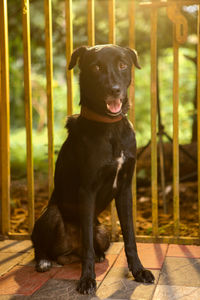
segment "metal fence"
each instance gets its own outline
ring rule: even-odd
[[[180,209],[179,190],[179,138],[178,134],[179,126],[179,116],[178,112],[179,98],[179,50],[180,44],[184,42],[187,34],[187,25],[182,17],[180,13],[180,7],[194,4],[198,5],[198,16],[197,25],[198,47],[197,51],[198,55],[197,68],[198,79],[197,86],[198,126],[198,198],[199,234],[200,236],[200,117],[200,0],[182,0],[162,2],[158,1],[146,2],[139,3],[145,9],[149,9],[151,17],[151,175],[152,197],[152,225],[153,231],[151,236],[145,236],[137,235],[137,240],[142,241],[183,243],[188,244],[195,243],[199,243],[199,238],[189,237],[181,237],[179,234],[179,228],[180,220],[179,213]],[[27,157],[28,214],[29,222],[29,231],[26,236],[24,235],[10,233],[10,143],[9,139],[10,131],[9,125],[10,121],[9,105],[9,66],[8,33],[7,0],[0,0],[0,185],[1,197],[0,206],[1,210],[0,215],[0,228],[2,233],[11,237],[20,238],[28,237],[34,225],[34,182],[33,161],[32,138],[32,119],[31,70],[30,21],[29,0],[22,0],[23,30],[24,72],[24,82],[26,133]],[[169,18],[173,23],[173,135],[173,202],[174,232],[173,236],[159,236],[158,231],[158,189],[157,166],[157,30],[157,15],[160,7],[166,7],[167,13]],[[46,48],[47,108],[48,146],[48,172],[49,196],[53,190],[54,156],[53,90],[52,86],[53,80],[52,32],[52,13],[51,0],[44,0],[45,10],[45,32]],[[65,0],[66,20],[66,61],[69,62],[71,54],[73,50],[73,41],[72,0]],[[88,0],[88,45],[95,45],[95,0]],[[128,1],[129,9],[129,46],[135,49],[135,0]],[[115,0],[108,0],[109,32],[108,42],[115,44]],[[68,114],[73,114],[73,71],[69,71],[66,66],[67,90],[67,108]],[[134,67],[132,71],[133,79],[130,89],[130,97],[132,104],[130,115],[131,122],[135,123],[135,115],[134,104],[135,100],[134,81]],[[136,176],[134,176],[133,185],[133,207],[134,225],[136,226],[137,213],[136,198]],[[113,202],[111,207],[112,223],[112,235],[115,236],[116,230],[116,210]]]

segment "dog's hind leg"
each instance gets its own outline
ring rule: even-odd
[[[82,249],[80,231],[80,226],[74,223],[66,222],[65,223],[65,237],[63,238],[65,241],[65,248],[61,249],[66,251],[60,251],[60,253],[62,253],[57,256],[57,262],[62,265],[70,264],[74,262],[79,262],[81,261]],[[59,244],[63,244],[63,243],[62,239],[61,241],[60,239]]]
[[[37,228],[37,224],[34,228],[34,230],[32,236],[31,236],[35,252],[35,259],[36,263],[35,267],[36,271],[40,272],[44,272],[49,270],[52,266],[52,263],[50,259],[49,259],[45,250],[42,243],[40,241],[40,236],[38,236]]]
[[[50,261],[44,253],[43,250],[38,247],[37,248],[36,250],[35,248],[35,257],[36,263],[35,268],[37,272],[44,272],[49,271],[52,266],[52,264],[51,259]]]
[[[65,230],[63,220],[58,208],[56,205],[49,205],[40,218],[36,221],[31,238],[32,238],[33,245],[35,250],[36,270],[39,272],[44,272],[49,270],[52,265],[51,260],[55,260],[59,253],[61,254],[67,250],[66,244],[64,246],[65,240]],[[63,241],[62,243],[59,241]]]
[[[72,263],[76,262],[80,262],[81,260],[80,256],[73,254],[65,254],[58,256],[57,259],[58,264],[63,265],[71,264]]]
[[[99,221],[94,230],[94,243],[95,257],[96,255],[95,261],[98,262],[103,262],[105,258],[105,251],[109,248],[110,244],[110,237],[109,233],[105,227],[105,226],[101,224],[100,225]]]
[[[52,209],[51,207],[47,207],[47,208],[44,212],[36,222],[31,236],[32,241],[35,252],[35,259],[36,263],[35,267],[38,272],[43,272],[47,271],[51,268],[52,264],[48,251],[48,249],[51,249],[51,231],[53,235],[52,220],[50,223],[50,217],[52,214]]]

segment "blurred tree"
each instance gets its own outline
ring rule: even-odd
[[[22,19],[21,0],[8,0],[8,7],[9,29],[10,69],[11,103],[11,126],[24,126],[23,83],[23,56],[22,33]],[[30,0],[31,39],[32,74],[34,72],[34,79],[37,83],[37,74],[39,84],[41,76],[45,77],[45,45],[44,22],[44,1],[40,0]],[[52,0],[53,14],[53,43],[54,65],[54,79],[59,80],[65,78],[65,68],[66,64],[65,55],[65,0]],[[137,1],[136,4],[135,33],[136,31],[136,46],[144,66],[146,57],[150,50],[150,9],[141,7]],[[73,20],[74,48],[87,43],[87,0],[73,0]],[[116,36],[117,44],[124,46],[128,46],[128,33],[129,23],[128,19],[130,0],[116,0]],[[108,42],[108,0],[95,0],[95,30],[96,44],[104,44]],[[160,61],[165,55],[165,50],[172,47],[172,25],[166,15],[166,8],[159,9],[158,22],[158,56]],[[182,46],[195,51],[196,21],[195,23],[197,12],[195,9],[189,9],[184,6],[183,13],[187,18],[189,26],[189,33],[188,42]],[[34,120],[38,119],[38,114],[35,108],[34,113]],[[43,87],[45,90],[45,82],[42,82]],[[190,100],[192,101],[192,95],[189,95]],[[41,98],[37,96],[37,102]],[[44,98],[40,101],[44,104]],[[38,88],[35,84],[34,89]]]

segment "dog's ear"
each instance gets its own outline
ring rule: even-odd
[[[140,69],[141,69],[141,67],[138,60],[138,55],[136,50],[130,48],[126,48],[127,51],[128,49],[128,52],[131,57],[132,61],[137,68]]]
[[[74,51],[72,54],[70,62],[68,68],[70,70],[77,64],[77,60],[81,58],[84,53],[86,52],[88,47],[86,46],[82,46],[80,47],[75,50]]]

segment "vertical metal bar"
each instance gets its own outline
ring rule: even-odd
[[[93,46],[95,43],[95,25],[94,8],[94,0],[88,0],[88,44],[89,46]]]
[[[48,135],[48,183],[49,197],[50,197],[53,189],[54,183],[53,179],[54,173],[54,122],[53,99],[53,68],[52,45],[52,7],[51,0],[45,0],[44,4],[45,8],[45,29],[46,51],[46,71],[47,93],[47,113]]]
[[[22,0],[22,10],[23,32],[23,39],[24,61],[24,86],[25,108],[26,130],[26,135],[27,157],[27,177],[28,195],[29,227],[29,231],[31,232],[33,228],[34,220],[34,184],[33,161],[32,138],[32,102],[31,79],[31,65],[30,42],[30,17],[29,4],[29,0]]]
[[[111,44],[115,44],[115,0],[108,0],[108,7],[109,25],[109,43]],[[116,237],[117,233],[117,214],[115,205],[114,200],[111,203],[111,215],[112,233],[112,240],[114,241]]]
[[[68,70],[68,66],[71,58],[71,55],[73,51],[73,39],[72,20],[72,0],[66,0],[66,45],[66,58],[67,64],[66,68],[67,88],[67,114],[70,115],[73,113],[73,70]]]
[[[136,48],[135,47],[135,1],[133,0],[130,2],[129,13],[129,47],[132,49]],[[130,107],[130,112],[129,114],[130,120],[135,126],[135,90],[134,85],[135,73],[135,69],[133,64],[132,71],[132,79],[129,91]]]
[[[173,67],[173,202],[174,208],[173,206],[174,216],[174,234],[177,238],[179,235],[179,218],[180,220],[179,213],[179,123],[178,125],[179,119],[178,115],[179,93],[179,45],[176,39],[176,31],[174,23],[173,26],[173,60],[174,58]]]
[[[135,1],[133,0],[130,2],[129,13],[129,47],[132,49],[136,48],[135,47]],[[133,64],[132,69],[132,79],[131,84],[129,89],[130,109],[129,117],[135,129],[135,88],[134,84],[135,78],[135,69]],[[133,204],[133,223],[135,232],[136,232],[136,228],[137,208],[137,200],[136,181],[136,164],[135,167],[132,186]]]
[[[154,237],[158,235],[158,210],[157,187],[157,9],[152,7],[151,12],[151,174],[152,196],[152,217],[153,233]]]
[[[114,44],[116,43],[115,34],[115,0],[108,0],[108,5],[109,21],[109,42],[110,44]]]
[[[1,230],[3,234],[7,234],[9,230],[10,226],[10,140],[9,136],[10,130],[10,118],[9,95],[9,64],[8,31],[7,8],[7,0],[0,0],[0,10],[1,14],[0,23],[0,37],[1,59],[1,106],[1,118],[0,116],[1,128],[0,136],[1,140],[1,153],[0,151],[1,159],[1,206],[2,210],[1,212],[2,216],[1,217],[2,223]]]
[[[199,224],[199,237],[200,235],[200,5],[198,5],[198,11],[197,30],[197,35],[198,39],[197,50],[197,106],[198,128],[198,206]]]
[[[1,109],[2,105],[2,101],[1,86],[1,75],[2,71],[1,64],[1,40],[0,42],[0,234],[2,231],[2,154],[2,141],[1,137],[2,133],[2,113]],[[2,32],[2,26],[0,23],[0,32]]]
[[[164,214],[168,214],[167,205],[165,189],[165,175],[164,155],[164,147],[162,133],[159,132],[159,156],[160,168],[161,184],[162,194],[163,204],[163,208]]]

